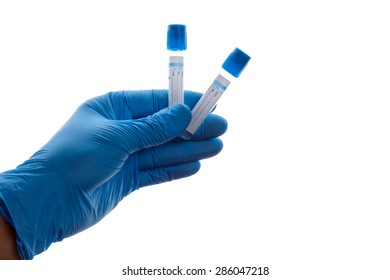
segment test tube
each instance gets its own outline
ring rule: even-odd
[[[229,85],[230,81],[222,75],[218,73],[218,75],[206,92],[202,96],[195,106],[192,111],[192,118],[190,123],[184,132],[181,137],[185,139],[189,139],[197,130],[207,116],[212,110],[217,102]],[[222,66],[223,69],[232,76],[238,78],[244,69],[251,58],[245,53],[241,49],[235,48],[231,54],[226,59]]]
[[[168,26],[167,39],[167,48],[170,52],[169,61],[169,80],[168,101],[168,105],[171,105],[180,103],[184,103],[183,73],[184,67],[184,57],[172,53],[174,52],[187,50],[186,26],[181,24],[173,24]]]

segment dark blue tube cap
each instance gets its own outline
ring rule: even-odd
[[[186,50],[187,48],[187,44],[186,27],[185,25],[177,24],[171,24],[173,25],[168,25],[167,40],[167,49],[173,51],[179,51]]]
[[[222,67],[224,69],[233,76],[235,77],[239,77],[242,72],[245,68],[251,57],[236,47],[233,51],[227,58],[223,64]]]

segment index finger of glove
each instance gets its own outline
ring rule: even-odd
[[[115,111],[120,111],[124,110],[129,112],[133,119],[135,119],[148,116],[157,112],[164,108],[168,107],[168,90],[131,90],[125,91],[113,92],[109,93],[109,97],[113,106]],[[189,91],[185,91],[185,104],[192,109],[200,98],[202,94],[195,92]],[[121,114],[124,115],[129,115],[127,114]]]

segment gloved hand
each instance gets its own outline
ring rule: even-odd
[[[226,121],[221,117],[211,114],[190,141],[180,140],[177,136],[181,134],[190,122],[191,112],[189,107],[193,107],[200,97],[198,93],[186,92],[185,99],[186,105],[175,105],[167,108],[167,91],[150,91],[133,91],[115,92],[94,98],[81,105],[65,125],[53,136],[51,140],[29,159],[15,169],[0,174],[0,214],[16,231],[18,251],[22,259],[31,259],[48,248],[52,242],[56,242],[79,232],[95,224],[107,214],[129,193],[141,187],[168,181],[192,175],[200,169],[199,160],[216,155],[222,148],[222,143],[217,137],[223,134],[227,127]]]

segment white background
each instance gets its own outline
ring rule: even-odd
[[[215,111],[229,121],[229,130],[223,137],[224,149],[219,156],[202,162],[202,168],[198,174],[189,178],[143,189],[133,193],[99,224],[50,248],[30,262],[0,262],[0,279],[124,279],[122,268],[145,266],[150,268],[173,267],[213,269],[217,266],[269,266],[271,276],[219,277],[232,279],[389,279],[390,247],[389,206],[390,168],[390,88],[389,84],[390,66],[390,10],[385,1],[229,1],[0,1],[0,171],[11,169],[25,160],[46,143],[84,100],[113,90],[167,88],[166,28],[169,23],[187,24],[188,50],[185,55],[185,88],[203,93],[217,74],[224,59],[237,46],[253,58],[240,78],[232,82]],[[216,279],[211,275],[204,277],[180,277],[184,279]],[[146,276],[132,279],[151,279]]]

